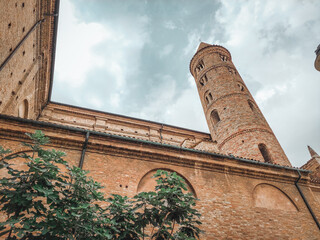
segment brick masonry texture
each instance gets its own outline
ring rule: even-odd
[[[189,67],[196,81],[205,116],[210,130],[210,134],[181,128],[154,122],[51,102],[49,98],[52,72],[51,65],[53,59],[55,30],[54,26],[56,1],[46,1],[34,0],[26,1],[0,0],[0,65],[11,56],[0,72],[0,146],[17,151],[25,149],[20,142],[28,140],[24,133],[40,129],[51,138],[51,143],[47,147],[61,150],[67,153],[66,160],[72,165],[78,166],[85,139],[86,131],[91,131],[84,159],[83,169],[90,171],[90,175],[104,186],[103,192],[107,195],[114,193],[131,196],[138,192],[151,190],[155,183],[150,177],[158,168],[177,172],[187,181],[189,190],[198,198],[197,207],[202,214],[203,230],[202,239],[320,239],[320,233],[294,183],[298,178],[297,169],[281,167],[291,164],[232,62],[231,55],[224,47],[201,43]],[[320,219],[319,157],[315,155],[303,167],[314,172],[301,171],[302,177],[299,184],[317,218]],[[261,143],[266,145],[271,163],[264,165],[265,160],[259,147]],[[35,24],[43,20],[18,48],[18,44]],[[234,156],[254,159],[258,161],[236,158]],[[14,163],[19,166],[23,163],[18,160]],[[0,177],[4,177],[4,172],[0,170]],[[0,221],[4,219],[4,215],[0,213]]]
[[[53,17],[48,15],[54,11],[55,1],[27,0],[29,1],[1,0],[0,5],[0,65],[4,64],[0,72],[1,87],[0,90],[0,112],[6,114],[34,119],[38,116],[44,105],[48,97],[51,72],[49,68],[51,61],[52,47],[53,21]],[[35,27],[33,31],[31,31],[33,27],[38,21],[43,21]],[[11,57],[5,64],[5,59]],[[24,41],[21,40],[26,37]]]
[[[197,206],[202,215],[203,228],[206,232],[200,239],[318,239],[320,234],[293,182],[299,177],[296,171],[276,168],[272,166],[263,166],[241,162],[224,157],[211,156],[207,154],[152,144],[147,142],[143,143],[133,139],[116,139],[111,136],[105,136],[91,135],[84,161],[83,169],[90,171],[90,175],[103,184],[105,194],[116,193],[131,196],[138,192],[143,178],[144,184],[152,186],[152,179],[147,180],[143,177],[150,172],[159,169],[168,169],[177,172],[187,180],[199,199]],[[11,148],[16,151],[24,149],[19,142],[26,139],[23,133],[41,129],[51,138],[50,148],[61,149],[67,153],[67,159],[70,164],[78,165],[84,140],[84,134],[79,132],[60,129],[56,127],[47,127],[40,124],[25,123],[0,119],[0,145]],[[318,185],[310,185],[308,173],[302,173],[301,187],[317,215],[320,216],[320,189]],[[142,190],[150,190],[145,186]]]

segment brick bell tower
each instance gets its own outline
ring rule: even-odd
[[[291,166],[291,165],[270,127],[232,62],[230,51],[221,46],[201,43],[190,63],[190,69],[191,73],[195,79],[201,101],[212,138],[216,140],[219,149],[221,153],[272,163]]]

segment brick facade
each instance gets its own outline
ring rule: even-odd
[[[67,153],[66,159],[70,164],[78,166],[87,133],[89,137],[82,168],[90,171],[90,175],[104,186],[103,192],[107,195],[113,193],[131,196],[140,191],[150,190],[155,183],[150,177],[156,169],[165,169],[178,172],[187,182],[189,191],[193,192],[199,200],[197,206],[202,215],[202,228],[205,232],[200,239],[320,239],[320,231],[296,186],[299,185],[316,218],[320,220],[320,184],[310,178],[309,171],[290,167],[290,163],[269,126],[233,64],[230,53],[225,48],[202,43],[191,62],[190,69],[196,81],[200,97],[211,134],[185,129],[164,124],[71,106],[50,101],[50,90],[52,72],[51,63],[54,59],[54,42],[57,6],[55,1],[30,1],[20,2],[10,1],[0,1],[0,34],[6,38],[0,37],[0,63],[2,67],[0,74],[0,146],[17,151],[24,149],[20,142],[27,140],[24,133],[40,129],[52,139],[49,148],[61,149]],[[43,20],[22,44],[16,48],[26,35],[21,32],[24,26],[27,33],[38,21]],[[305,169],[318,169],[319,163],[316,156],[305,165]],[[17,50],[10,53],[10,47]],[[4,61],[11,55],[9,61]],[[302,176],[300,180],[298,170]]]

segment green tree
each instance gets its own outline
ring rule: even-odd
[[[0,180],[0,198],[1,214],[6,214],[6,220],[0,224],[0,236],[6,235],[6,239],[133,239],[152,239],[156,240],[167,239],[197,239],[201,230],[197,227],[202,223],[198,220],[200,215],[194,207],[196,199],[191,193],[183,193],[187,190],[184,180],[174,172],[159,171],[154,175],[157,185],[154,192],[141,192],[131,199],[125,196],[113,195],[106,200],[101,191],[101,185],[86,175],[88,172],[76,167],[70,167],[63,158],[65,154],[60,151],[43,149],[43,145],[47,144],[49,140],[41,131],[37,131],[33,134],[27,134],[33,143],[23,143],[27,150],[13,153],[0,147],[0,166],[7,175]],[[23,159],[25,167],[19,168],[13,163],[14,159]],[[108,202],[107,207],[102,207],[101,202]]]

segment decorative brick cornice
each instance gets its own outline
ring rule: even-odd
[[[237,174],[260,178],[274,179],[278,181],[292,181],[296,179],[296,173],[297,169],[285,166],[281,166],[277,164],[265,163],[254,160],[216,153],[212,153],[148,141],[114,135],[93,131],[89,131],[91,136],[87,150],[89,152],[100,152],[101,154],[116,155],[131,158],[135,158],[139,160],[157,162],[165,164],[170,164],[206,170],[223,172],[227,171],[231,174]],[[21,141],[22,138],[25,139],[24,132],[32,132],[36,129],[41,129],[51,138],[51,142],[50,146],[81,150],[85,135],[88,131],[82,129],[60,125],[13,117],[11,116],[0,115],[1,127],[0,138],[10,140]],[[308,182],[308,170],[300,170],[304,175],[303,181]]]
[[[233,65],[234,64],[227,63],[229,62],[225,62],[223,63],[214,65],[208,68],[203,70],[201,74],[201,76],[200,74],[197,78],[198,80],[202,78],[205,74],[211,70],[222,67],[222,68],[224,67],[228,69],[232,69],[236,71],[237,73],[237,71]]]
[[[209,104],[207,110],[206,109],[206,114],[210,111],[212,110],[211,107],[213,104],[220,100],[231,96],[238,95],[242,95],[249,96],[248,93],[239,92],[235,92],[233,93],[224,95],[216,99]]]

